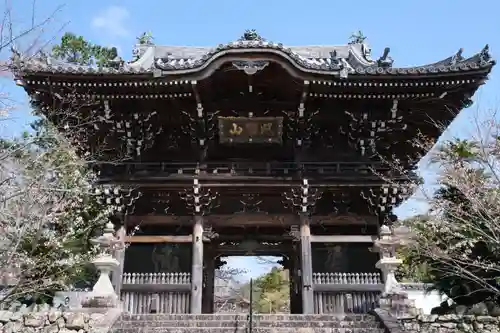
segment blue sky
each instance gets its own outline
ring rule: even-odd
[[[409,66],[435,62],[454,54],[459,48],[463,47],[465,56],[478,52],[485,44],[489,43],[494,57],[500,53],[500,0],[479,0],[474,2],[459,0],[397,0],[375,1],[361,0],[353,1],[317,0],[312,2],[291,0],[256,0],[249,2],[238,2],[226,0],[154,1],[108,0],[66,0],[64,7],[55,14],[43,31],[44,40],[56,39],[66,30],[82,35],[96,43],[118,47],[124,58],[129,59],[136,36],[145,31],[152,31],[157,44],[212,46],[238,39],[245,29],[254,28],[266,39],[290,45],[345,44],[353,31],[362,30],[367,37],[374,57],[378,57],[386,46],[390,47],[395,66]],[[495,69],[488,82],[475,97],[476,102],[474,106],[460,114],[445,135],[448,139],[453,136],[468,137],[475,134],[472,118],[486,119],[489,114],[488,110],[499,105],[500,77]],[[3,88],[18,106],[12,113],[9,120],[1,122],[0,135],[11,135],[26,127],[29,116],[29,109],[23,91],[8,80],[3,80]],[[32,0],[12,0],[14,29],[18,30],[28,26],[31,19]],[[41,20],[51,14],[61,2],[57,0],[37,0],[35,11],[35,20]],[[253,277],[270,268],[247,258],[230,261],[232,265],[248,269]],[[412,215],[425,206],[418,200],[411,200],[397,210],[400,216]],[[423,164],[422,173],[429,182],[435,178],[435,171]],[[4,49],[2,56],[8,56]]]

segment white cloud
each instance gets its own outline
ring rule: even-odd
[[[100,33],[108,35],[108,37],[115,38],[126,37],[130,36],[130,32],[127,27],[127,22],[130,17],[130,13],[125,7],[115,6],[110,6],[97,14],[92,20],[91,24],[92,28],[99,31]]]

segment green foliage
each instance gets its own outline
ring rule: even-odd
[[[396,273],[398,281],[405,282],[415,282],[432,283],[433,279],[428,263],[424,260],[423,262],[421,256],[416,248],[410,246],[408,247],[402,247],[397,250],[397,254],[398,258],[402,259],[403,263],[398,269]],[[428,216],[421,215],[413,217],[402,222],[402,224],[415,226],[416,225],[420,225],[424,223],[428,220]]]
[[[431,278],[433,287],[453,299],[456,304],[469,305],[484,301],[500,302],[500,285],[498,279],[500,272],[500,212],[498,203],[500,199],[500,181],[497,164],[500,156],[497,139],[486,145],[479,142],[455,139],[442,145],[434,158],[434,162],[441,164],[443,170],[440,179],[440,186],[431,201],[431,210],[428,216],[414,219],[405,222],[415,233],[414,241],[405,254],[405,264],[401,272],[401,276],[408,275],[416,279],[415,270],[425,268],[424,281]]]
[[[72,64],[85,65],[91,66],[92,65],[96,65],[99,67],[112,67],[116,65],[116,60],[118,56],[117,48],[113,47],[109,48],[94,44],[88,41],[82,36],[78,36],[72,33],[68,32],[62,36],[60,44],[52,46],[52,56]]]
[[[289,311],[289,280],[287,271],[274,267],[271,271],[255,280],[254,299],[253,306],[256,312],[263,313],[281,313]]]

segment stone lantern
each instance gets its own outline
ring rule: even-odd
[[[87,307],[116,307],[118,304],[118,296],[115,291],[110,278],[110,273],[116,270],[120,263],[112,256],[114,249],[118,242],[114,235],[114,228],[112,223],[108,222],[105,227],[103,234],[95,239],[91,240],[91,242],[100,246],[100,252],[92,262],[99,272],[99,278],[82,306]]]
[[[408,299],[408,295],[401,287],[395,276],[397,268],[402,264],[402,260],[397,258],[396,251],[399,247],[403,246],[409,238],[410,232],[406,227],[397,227],[395,228],[384,225],[380,229],[379,238],[374,243],[374,247],[380,254],[380,259],[376,264],[376,268],[380,269],[382,273],[384,284],[384,288],[381,297],[380,304],[381,308],[385,308],[388,310],[395,311],[399,314],[401,313],[412,314],[416,311],[413,302]]]

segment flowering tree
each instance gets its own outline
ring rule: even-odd
[[[453,139],[436,147],[431,155],[431,162],[440,167],[440,175],[438,181],[438,189],[426,198],[430,207],[428,214],[424,217],[409,219],[402,222],[412,229],[413,237],[405,253],[407,266],[425,268],[426,277],[431,279],[434,287],[453,299],[456,304],[471,305],[488,300],[492,304],[500,304],[500,172],[498,164],[500,160],[500,136],[498,124],[490,121],[487,125],[481,124],[476,127],[481,130],[476,139],[467,140]],[[416,144],[427,149],[432,146],[433,142],[420,138]],[[403,165],[391,165],[403,173]]]
[[[32,112],[39,119],[32,124],[32,132],[23,134],[19,139],[0,141],[0,307],[16,300],[29,298],[34,299],[49,297],[52,292],[73,287],[89,287],[94,278],[94,273],[89,264],[91,258],[96,254],[97,248],[89,241],[96,233],[120,207],[101,204],[94,188],[96,176],[88,167],[89,163],[101,154],[100,147],[89,152],[88,138],[92,133],[89,128],[96,128],[98,120],[92,112],[81,112],[84,108],[96,109],[97,102],[77,100],[71,93],[61,94],[52,91],[31,100]],[[1,71],[10,81],[12,72],[16,73],[16,59],[29,56],[44,48],[46,44],[40,40],[47,25],[61,7],[41,22],[36,21],[34,13],[30,25],[25,28],[13,27],[13,11],[9,1],[5,1],[4,11],[0,47]],[[54,47],[54,55],[63,58],[72,50],[81,58],[86,55],[86,47],[92,51],[92,57],[110,59],[116,56],[116,50],[86,44],[81,38],[67,33],[61,40],[61,44]],[[5,95],[1,95],[0,120],[5,123],[5,116],[17,106]],[[57,126],[49,121],[58,119]],[[82,46],[85,52],[77,53]]]
[[[27,296],[35,297],[47,294],[51,291],[64,289],[76,284],[85,283],[87,278],[83,272],[97,249],[89,242],[96,230],[105,223],[116,207],[100,205],[92,190],[94,176],[74,151],[49,125],[40,131],[13,141],[3,141],[0,153],[0,218],[0,277],[5,288],[0,297],[0,304]]]

